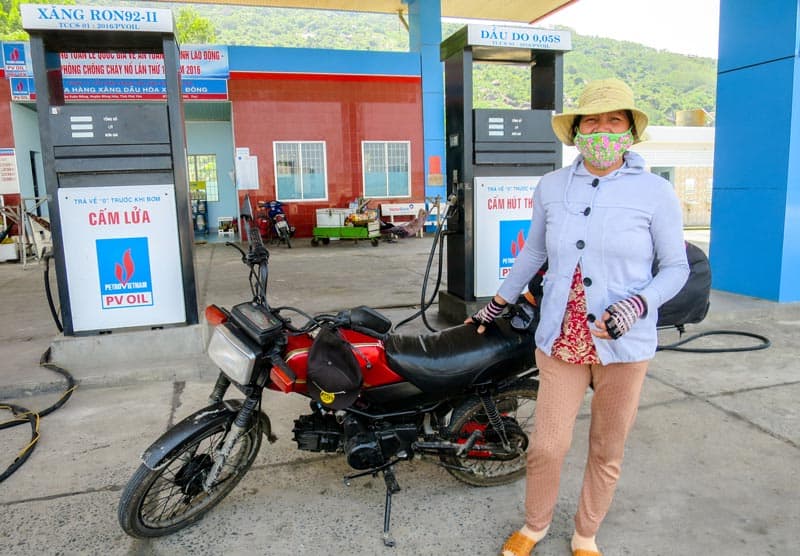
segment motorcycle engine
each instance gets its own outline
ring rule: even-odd
[[[304,415],[295,420],[293,429],[294,439],[301,450],[320,452],[334,452],[342,448],[349,464],[352,468],[359,470],[371,469],[381,466],[392,458],[408,459],[412,457],[412,443],[417,439],[417,426],[413,423],[384,423],[380,424],[370,423],[369,427],[363,418],[347,414],[340,425],[334,414],[316,412],[310,415]]]
[[[398,424],[384,424],[367,430],[362,421],[355,416],[349,415],[343,421],[344,437],[344,450],[349,465],[354,469],[361,470],[379,467],[394,457],[409,460],[412,456],[411,445],[417,438],[417,427],[414,423]]]
[[[335,452],[341,447],[342,427],[337,421],[334,415],[316,412],[310,415],[303,415],[295,420],[293,429],[294,437],[299,449],[308,451],[321,452]]]

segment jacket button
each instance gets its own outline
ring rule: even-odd
[[[596,317],[594,314],[590,313],[588,315],[587,313],[587,318],[588,322],[592,323],[595,322],[596,318]]]
[[[583,212],[584,215],[587,216],[590,214],[591,210],[590,206],[589,208],[588,206]]]
[[[576,243],[576,247],[579,249],[583,249],[585,246],[585,242],[582,240],[578,240]]]
[[[588,287],[589,286],[591,286],[592,282],[593,281],[589,278],[587,277],[583,279],[583,284]]]

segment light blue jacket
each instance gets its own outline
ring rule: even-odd
[[[613,303],[636,294],[642,295],[648,303],[648,315],[637,321],[629,332],[617,340],[593,339],[602,364],[643,361],[653,358],[657,345],[658,307],[673,297],[683,286],[689,274],[679,200],[669,182],[645,170],[642,157],[631,151],[625,153],[623,167],[609,175],[597,178],[585,169],[581,155],[569,166],[543,176],[534,192],[531,226],[524,246],[497,293],[506,301],[514,302],[543,263],[548,260],[541,311],[541,319],[536,332],[537,346],[548,354],[560,333],[575,267],[580,263],[585,286],[588,315],[600,318],[606,307]],[[654,256],[659,259],[659,271],[654,278],[651,271]],[[599,179],[598,186],[591,185],[594,179]]]

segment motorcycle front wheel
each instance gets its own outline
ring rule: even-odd
[[[280,231],[281,238],[285,243],[287,247],[287,248],[291,249],[290,230],[287,228],[282,228]]]
[[[261,444],[262,428],[260,419],[255,419],[252,425],[239,439],[227,459],[217,480],[208,493],[202,485],[213,464],[213,454],[220,446],[236,414],[227,413],[212,421],[193,435],[184,440],[167,460],[154,471],[142,464],[128,483],[121,497],[118,510],[118,518],[121,526],[127,534],[139,538],[163,536],[173,533],[195,522],[216,505],[233,489],[249,469],[258,453]]]
[[[511,483],[525,476],[526,468],[526,452],[528,441],[528,435],[532,432],[535,408],[538,391],[538,382],[534,380],[522,380],[497,391],[492,398],[503,423],[507,440],[510,444],[511,450],[507,451],[501,447],[500,435],[493,429],[483,404],[478,396],[471,397],[453,411],[448,428],[449,438],[456,443],[464,443],[476,429],[481,431],[481,437],[464,458],[454,455],[441,456],[441,460],[449,473],[458,480],[474,486],[495,486]]]

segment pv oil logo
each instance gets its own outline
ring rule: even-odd
[[[500,221],[499,254],[499,279],[505,279],[525,243],[525,235],[530,225],[530,220],[507,220],[505,221]]]
[[[148,306],[153,306],[153,297],[148,240],[145,236],[140,238],[100,239],[96,240],[96,246],[102,303],[103,309],[109,309]]]

